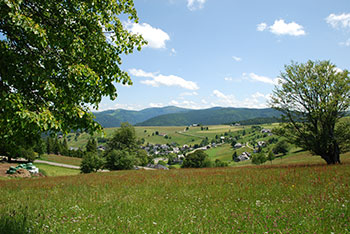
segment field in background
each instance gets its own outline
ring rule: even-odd
[[[135,127],[136,134],[139,139],[144,138],[146,143],[157,144],[163,144],[175,142],[182,146],[185,144],[190,145],[199,144],[206,136],[210,139],[214,139],[217,134],[219,136],[226,133],[233,132],[245,129],[248,129],[252,126],[240,126],[218,125],[209,125],[204,127],[208,127],[210,130],[201,130],[201,127],[189,127],[188,131],[186,131],[186,126],[166,126],[168,127],[155,126],[151,127],[147,126],[139,126]],[[87,133],[77,134],[80,136],[76,137],[77,133],[70,133],[68,136],[68,143],[69,147],[80,148],[84,149],[88,141],[91,136]],[[104,128],[105,135],[103,137],[108,138],[112,137],[114,131],[119,128]],[[265,128],[272,128],[278,125],[275,124],[270,124],[266,125],[259,125]],[[156,135],[156,132],[167,135],[167,137]],[[95,135],[95,137],[102,137],[102,135]]]
[[[45,175],[50,177],[53,176],[67,176],[76,175],[80,174],[80,170],[67,168],[50,165],[41,163],[34,163],[35,166],[39,168],[39,170],[43,170]]]
[[[40,157],[40,160],[42,160],[46,161],[59,163],[71,165],[80,166],[82,160],[81,158],[71,157],[64,156],[51,154],[49,155],[45,154]]]
[[[286,165],[282,166],[254,166],[235,168],[190,169],[163,171],[123,171],[61,177],[52,177],[29,180],[12,180],[0,181],[0,232],[13,233],[47,233],[51,232],[56,233],[179,233],[231,233],[235,232],[252,233],[350,233],[350,227],[350,164],[347,162],[342,165],[328,166],[323,165],[305,166]]]

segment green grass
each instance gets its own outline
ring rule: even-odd
[[[48,155],[46,154],[42,156],[41,155],[40,160],[43,160],[53,162],[61,163],[71,165],[80,166],[82,160],[81,158],[71,157],[56,155],[52,154]]]
[[[41,170],[43,170],[46,172],[47,176],[67,176],[76,175],[80,174],[80,170],[67,168],[50,165],[46,164],[39,163],[35,163],[33,164]]]
[[[0,233],[27,233],[31,228],[31,233],[157,233],[337,233],[350,233],[350,164],[347,162],[342,165],[328,166],[321,165],[307,166],[268,166],[231,168],[187,169],[164,171],[123,171],[64,177],[51,177],[32,180],[16,180],[0,181]]]

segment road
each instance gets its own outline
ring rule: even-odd
[[[59,163],[47,161],[41,160],[35,160],[34,163],[40,163],[56,166],[63,167],[72,169],[76,169],[80,170],[80,168],[81,167],[77,166],[66,164]]]

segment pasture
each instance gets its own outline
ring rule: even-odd
[[[0,233],[72,233],[76,232],[85,233],[254,233],[350,233],[350,164],[347,160],[343,165],[328,166],[324,165],[283,165],[198,169],[190,169],[163,171],[122,171],[82,175],[40,178],[29,180],[12,180],[0,181]]]

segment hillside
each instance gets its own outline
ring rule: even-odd
[[[96,116],[96,121],[101,124],[104,128],[119,127],[122,122],[128,122],[134,125],[134,124],[142,122],[154,117],[166,114],[178,113],[190,111],[189,109],[181,108],[173,106],[167,106],[169,107],[155,108],[149,108],[139,111],[135,111],[122,109],[110,110],[100,112],[96,112],[92,113]]]
[[[200,110],[192,110],[187,112],[167,114],[151,118],[143,122],[136,124],[136,126],[181,126],[190,125],[194,123],[197,123],[205,125],[216,125],[226,123],[231,123],[237,121],[259,118],[278,117],[280,116],[280,112],[269,108],[263,109],[236,108],[228,108],[216,107],[208,109]]]

